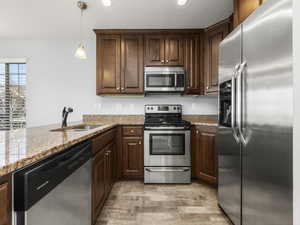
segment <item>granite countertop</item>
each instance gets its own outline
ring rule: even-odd
[[[75,144],[88,139],[112,128],[119,124],[113,123],[106,123],[106,124],[97,128],[85,131],[74,131],[70,130],[66,131],[58,131],[54,132],[49,130],[59,128],[59,125],[55,125],[45,126],[7,131],[0,131],[0,176],[4,175],[31,164],[53,154],[61,151]]]
[[[144,125],[144,115],[139,115],[87,115],[83,116],[83,122],[72,123],[72,126],[81,124],[98,125],[103,125],[94,129],[83,131],[78,131],[70,130],[53,132],[52,130],[61,127],[57,124],[53,125],[29,128],[10,131],[0,131],[0,176],[8,174],[16,170],[43,159],[55,153],[62,151],[75,144],[83,141],[100,134],[118,125]],[[191,121],[193,125],[210,126],[217,126],[215,116],[206,116],[190,115],[188,116],[184,116],[184,119]]]

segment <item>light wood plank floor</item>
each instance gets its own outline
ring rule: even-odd
[[[205,184],[193,183],[189,185],[145,185],[139,181],[120,181],[115,184],[105,205],[98,219],[97,225],[230,225],[230,224],[217,206],[216,190]]]

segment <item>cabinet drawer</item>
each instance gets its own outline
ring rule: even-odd
[[[126,127],[123,127],[123,136],[133,136],[138,137],[143,136],[143,127],[128,126],[124,126]]]
[[[103,148],[108,144],[113,141],[115,137],[116,131],[115,129],[112,129],[96,137],[92,140],[92,148],[93,154],[97,153],[99,151]]]
[[[196,133],[197,131],[197,130],[201,132],[216,133],[217,133],[217,127],[211,126],[196,126]]]

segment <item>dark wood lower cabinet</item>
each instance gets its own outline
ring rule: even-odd
[[[103,205],[105,201],[106,193],[105,188],[106,184],[105,180],[106,174],[105,151],[101,151],[93,158],[92,165],[92,213],[93,223],[95,223],[97,218],[97,217],[101,211]]]
[[[142,178],[143,176],[143,141],[141,137],[124,137],[123,140],[123,177],[128,178]]]
[[[122,172],[123,178],[134,179],[138,179],[143,178],[144,170],[144,160],[143,151],[144,153],[143,144],[143,127],[139,126],[124,126],[122,130],[123,131],[122,146],[122,161],[123,167]]]
[[[192,131],[192,176],[195,178],[200,179],[209,183],[217,185],[217,156],[215,146],[216,128],[212,127],[194,127]]]
[[[98,152],[94,156],[92,162],[92,220],[94,225],[98,217],[105,202],[105,201],[109,194],[116,179],[117,175],[116,167],[117,161],[117,157],[115,138],[112,139],[110,143],[105,146],[101,149],[95,150],[99,145],[94,144],[97,143],[104,143],[100,140],[107,140],[107,136],[112,130],[107,132],[103,135],[97,137],[93,139],[93,152]]]
[[[6,175],[8,176],[0,177],[0,225],[11,225],[11,215],[12,208],[11,200],[12,202],[11,195],[11,179],[10,175]]]

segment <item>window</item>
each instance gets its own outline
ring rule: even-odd
[[[21,128],[25,127],[26,123],[25,98],[26,84],[26,63],[0,63],[0,130],[8,130]]]

